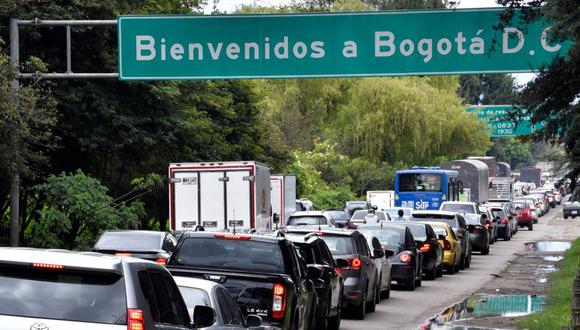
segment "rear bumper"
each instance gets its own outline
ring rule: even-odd
[[[518,218],[517,223],[518,221],[518,226],[527,226],[532,223],[533,223],[533,218],[531,217],[529,218]]]
[[[509,235],[509,225],[504,225],[502,226],[498,226],[497,230],[498,236],[505,237]]]
[[[455,257],[455,252],[450,250],[445,250],[444,252],[443,259],[442,261],[444,266],[448,267],[453,265]]]
[[[414,270],[412,265],[404,264],[392,264],[391,272],[392,278],[392,280],[397,281],[407,281],[414,280]]]
[[[348,305],[354,306],[358,306],[362,303],[363,289],[360,282],[358,277],[347,277],[344,282],[343,297],[343,302]]]
[[[474,250],[481,251],[485,246],[485,238],[484,234],[480,234],[476,236],[471,235],[472,245],[472,249]]]

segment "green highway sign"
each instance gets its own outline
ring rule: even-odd
[[[346,13],[258,15],[178,15],[156,16],[118,16],[119,76],[121,80],[208,79],[240,79],[263,78],[395,76],[414,75],[529,72],[549,62],[558,54],[563,55],[571,43],[557,44],[546,37],[549,26],[545,21],[527,25],[521,21],[521,13],[517,11],[512,23],[500,30],[494,28],[499,22],[499,16],[503,9],[489,9],[388,11]]]
[[[472,106],[467,108],[468,113],[476,113],[479,120],[486,122],[492,137],[497,137],[520,136],[532,134],[544,127],[545,122],[543,122],[532,124],[531,119],[531,113],[527,110],[524,109],[518,110],[519,114],[513,114],[514,110],[514,107],[510,105],[486,105],[484,106]]]

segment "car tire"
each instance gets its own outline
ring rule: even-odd
[[[531,231],[533,231],[533,221],[532,223],[530,223],[529,227],[528,225],[528,230]]]
[[[360,305],[353,309],[354,318],[358,320],[364,320],[366,312],[366,305],[367,307],[366,301],[367,289],[366,287],[363,291],[362,296],[362,302]]]
[[[405,284],[405,288],[409,291],[414,291],[416,287],[416,282],[415,280],[416,276],[414,273],[412,279]]]
[[[471,250],[468,258],[466,258],[466,261],[465,268],[470,268],[472,255],[471,252]]]
[[[566,215],[563,216],[564,219],[568,219],[568,216]]]
[[[487,247],[481,251],[481,254],[484,255],[488,255],[489,253],[489,245],[487,245]]]
[[[389,280],[389,281],[387,290],[381,293],[381,298],[384,299],[389,299],[390,297],[392,283],[392,279]]]
[[[437,277],[442,277],[443,275],[444,269],[444,265],[441,263],[439,268],[437,270]]]
[[[435,280],[437,277],[437,273],[438,273],[436,265],[435,267],[434,265],[433,269],[426,274],[426,279],[429,280]]]
[[[463,253],[460,260],[459,268],[460,270],[464,270],[466,267],[466,257]]]
[[[504,241],[509,241],[511,238],[509,234],[506,234],[504,237]]]
[[[373,291],[373,295],[372,300],[368,303],[366,307],[366,311],[367,313],[371,313],[375,312],[376,308],[376,302],[378,294],[378,285],[375,285],[375,287]]]
[[[415,287],[421,287],[422,285],[422,275],[419,275],[417,279],[415,281]]]
[[[342,294],[341,294],[338,306],[337,307],[337,314],[334,316],[329,318],[328,323],[328,330],[338,330],[340,327],[341,320],[342,306]]]

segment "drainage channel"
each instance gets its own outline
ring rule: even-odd
[[[530,242],[525,244],[526,250],[530,252],[563,252],[570,248],[571,244],[570,242],[556,241],[539,241],[535,242]]]
[[[541,311],[543,307],[544,296],[520,295],[498,295],[477,293],[460,302],[450,306],[420,326],[420,329],[429,330],[465,330],[494,329],[485,327],[477,327],[455,324],[454,322],[462,320],[487,318],[490,317],[509,317],[522,316]]]

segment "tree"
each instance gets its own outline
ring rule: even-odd
[[[145,215],[143,204],[138,201],[128,204],[115,202],[107,193],[108,189],[97,180],[86,175],[79,170],[72,174],[61,173],[57,176],[51,175],[46,182],[35,187],[43,200],[39,213],[38,220],[32,225],[29,239],[31,246],[45,248],[59,248],[87,250],[91,248],[101,233],[108,229],[123,229],[138,228],[140,219]]]
[[[517,91],[514,83],[514,79],[511,75],[495,74],[482,74],[478,75],[464,75],[460,77],[460,84],[459,95],[464,99],[466,104],[481,105],[492,105],[513,104],[517,97]]]

